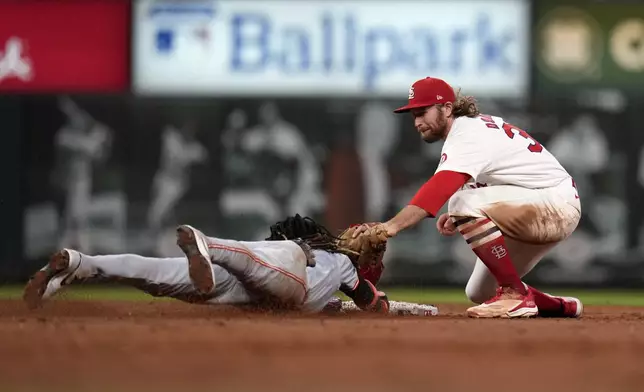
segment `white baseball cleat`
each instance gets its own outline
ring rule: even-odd
[[[538,315],[538,309],[534,301],[532,293],[528,290],[528,294],[524,295],[513,289],[506,287],[499,287],[496,296],[480,305],[467,309],[467,316],[475,318],[523,318],[534,317]]]
[[[216,283],[213,266],[212,266],[207,244],[202,233],[198,230],[188,225],[182,225],[177,228],[177,244],[185,254],[188,260],[190,278],[193,284],[198,291],[203,294],[210,294],[215,288]]]
[[[37,308],[42,305],[42,300],[50,298],[64,286],[70,284],[76,277],[76,273],[80,266],[82,258],[81,254],[76,251],[68,249],[62,249],[51,256],[47,265],[33,275],[25,287],[23,294],[23,299],[31,310]]]

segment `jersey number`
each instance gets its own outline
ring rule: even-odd
[[[523,137],[532,141],[532,143],[528,146],[528,150],[535,153],[539,153],[543,151],[543,146],[529,135],[527,132],[513,125],[508,123],[504,123],[502,127],[505,133],[509,138],[513,139],[516,133]],[[499,129],[499,128],[490,116],[480,115],[479,117],[485,122],[487,127],[493,129]]]

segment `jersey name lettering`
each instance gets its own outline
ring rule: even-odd
[[[533,138],[525,131],[513,125],[508,123],[503,123],[503,129],[505,133],[510,139],[514,139],[515,134],[518,134],[523,137],[532,141],[532,143],[526,148],[530,151],[534,153],[541,153],[543,150],[543,146]],[[499,129],[498,125],[494,122],[491,116],[487,115],[480,115],[479,118],[485,123],[488,128],[495,129]]]

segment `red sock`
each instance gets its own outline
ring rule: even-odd
[[[513,264],[506,246],[504,238],[499,228],[489,219],[485,218],[463,217],[453,217],[454,224],[475,253],[482,261],[497,280],[499,286],[510,287],[524,294],[528,293],[520,278]]]
[[[541,313],[550,312],[558,312],[562,311],[562,304],[561,300],[556,297],[551,296],[540,291],[528,285],[529,290],[533,293],[535,303]]]

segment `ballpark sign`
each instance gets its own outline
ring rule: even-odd
[[[135,3],[134,50],[134,85],[136,92],[143,94],[235,95],[310,96],[361,96],[406,97],[411,82],[429,75],[444,78],[469,93],[510,98],[524,96],[528,87],[529,13],[527,2],[516,0],[481,0],[459,1],[457,8],[452,1],[401,1],[397,2],[252,0],[242,1],[163,1],[143,0]]]

